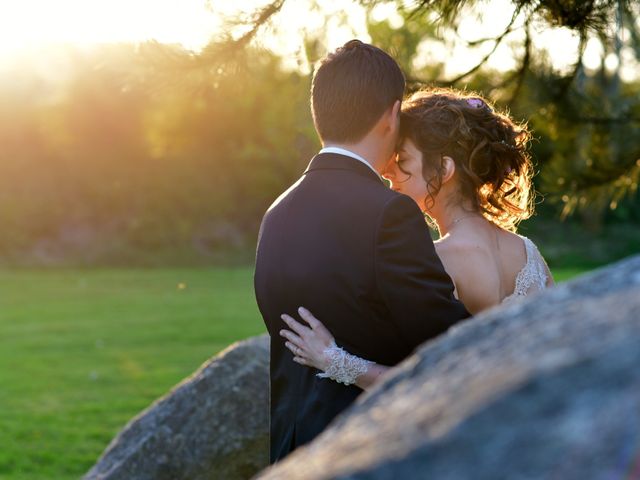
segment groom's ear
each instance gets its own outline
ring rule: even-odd
[[[393,126],[396,131],[400,128],[400,109],[401,105],[400,100],[396,100],[396,101],[391,108],[391,121],[393,122]]]
[[[393,104],[391,113],[393,118],[395,118],[399,119],[400,111],[401,107],[401,103],[399,100],[395,100],[397,101]]]
[[[390,107],[381,115],[373,129],[380,134],[386,135],[390,132],[396,132],[399,130],[400,116],[400,101],[396,100],[396,102]]]
[[[454,175],[456,170],[456,166],[455,162],[452,157],[448,156],[442,156],[442,182],[443,184],[449,181]]]

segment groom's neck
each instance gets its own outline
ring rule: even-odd
[[[383,149],[375,142],[365,140],[354,143],[345,143],[327,142],[323,143],[323,147],[336,147],[348,150],[362,157],[378,172],[382,172],[386,164],[386,160],[381,158],[380,152]]]

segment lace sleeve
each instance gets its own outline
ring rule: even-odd
[[[330,359],[330,363],[325,372],[316,375],[321,378],[329,378],[339,383],[346,385],[350,385],[356,383],[357,378],[367,372],[369,367],[374,362],[363,359],[354,355],[350,354],[333,342],[330,346],[324,350],[325,355]]]

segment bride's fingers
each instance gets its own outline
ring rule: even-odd
[[[284,345],[288,348],[291,353],[293,353],[293,356],[296,357],[304,359],[306,361],[308,361],[307,355],[307,351],[303,348],[298,347],[294,345],[294,344],[290,342],[286,342]]]
[[[298,312],[302,319],[310,325],[312,329],[314,329],[319,325],[321,325],[321,322],[313,316],[313,315],[310,311],[303,307],[299,307]]]
[[[295,355],[293,356],[304,357],[306,352],[303,348],[302,348],[290,342],[285,342],[285,346]]]
[[[302,365],[308,365],[308,363],[306,359],[302,357],[296,356],[294,356],[293,361]]]
[[[298,322],[290,316],[286,314],[281,314],[281,318],[289,327],[299,335],[303,336],[309,332],[309,328],[305,326]]]
[[[295,345],[302,348],[304,345],[304,341],[299,337],[292,332],[289,331],[285,329],[284,329],[280,331],[280,335]]]
[[[310,325],[312,329],[325,333],[330,334],[330,333],[326,328],[323,323],[313,316],[313,315],[310,311],[303,307],[299,307],[298,312],[303,320],[304,320]]]

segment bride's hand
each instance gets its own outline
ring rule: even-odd
[[[333,344],[334,338],[322,323],[311,314],[307,309],[300,307],[298,310],[299,316],[310,326],[308,327],[298,322],[290,316],[286,314],[281,315],[282,320],[287,324],[292,331],[286,329],[280,330],[280,335],[289,340],[284,344],[294,355],[294,361],[303,365],[314,367],[320,370],[325,371],[329,364],[330,360],[324,353],[324,350]]]

